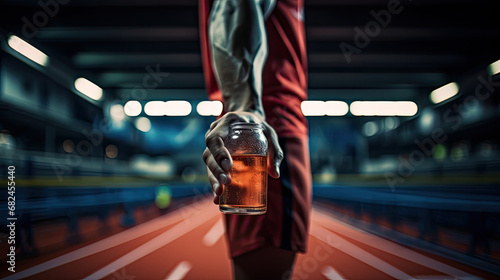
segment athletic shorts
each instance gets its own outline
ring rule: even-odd
[[[311,176],[308,143],[307,137],[298,138],[282,137],[278,140],[284,153],[284,158],[280,167],[280,178],[276,179],[268,176],[268,189],[267,212],[262,215],[239,215],[225,214],[226,232],[231,257],[235,257],[240,255],[265,246],[272,246],[296,252],[306,252],[311,204]]]

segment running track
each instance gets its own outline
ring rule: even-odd
[[[105,279],[112,280],[167,279],[231,279],[231,273],[224,233],[222,215],[209,199],[204,199],[119,233],[51,259],[42,261],[30,267],[18,267],[18,272],[2,279]],[[347,225],[329,215],[323,210],[317,207],[313,209],[308,254],[298,256],[292,279],[460,279],[492,279],[493,275],[449,260],[413,250]]]

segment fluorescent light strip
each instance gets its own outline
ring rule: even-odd
[[[325,102],[323,101],[318,101],[306,100],[308,101],[303,101],[301,104],[301,109],[304,116],[324,116],[325,114]]]
[[[11,35],[8,40],[8,45],[13,49],[29,59],[33,61],[42,66],[47,66],[49,62],[49,57],[45,54],[25,41],[18,37],[14,35]]]
[[[408,101],[356,101],[350,104],[350,109],[351,113],[356,116],[414,116],[418,111],[418,106],[414,102]]]
[[[103,91],[100,87],[88,80],[84,78],[80,77],[81,78],[76,79],[74,83],[75,88],[80,92],[86,96],[92,99],[97,101],[101,99],[103,95]]]
[[[165,102],[163,101],[149,101],[144,107],[144,112],[149,116],[164,116],[165,114],[166,109]]]
[[[198,104],[196,108],[196,109],[199,115],[204,116],[218,116],[222,113],[223,107],[223,106],[222,102],[218,101],[203,101],[199,103]]]
[[[165,115],[168,116],[186,116],[190,114],[192,110],[192,108],[191,104],[187,101],[184,101],[179,100],[175,101],[169,101],[165,102]]]
[[[349,107],[347,103],[342,101],[326,101],[325,104],[324,108],[326,116],[343,116],[347,114],[349,110]]]
[[[304,116],[345,116],[348,112],[348,106],[346,102],[340,101],[328,101],[310,100],[306,100],[301,103],[301,109]]]
[[[457,83],[453,82],[452,82],[437,89],[431,92],[430,97],[431,101],[435,104],[437,104],[449,99],[456,95],[459,91],[459,87]]]
[[[142,106],[140,102],[136,100],[131,100],[127,102],[124,107],[124,111],[126,115],[131,117],[138,116],[142,111]]]
[[[500,60],[497,60],[497,61],[489,65],[489,71],[492,76],[497,74],[500,73]]]

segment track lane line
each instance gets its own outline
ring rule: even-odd
[[[176,280],[183,279],[191,269],[192,267],[192,265],[187,261],[183,261],[177,265],[169,274],[165,279],[166,280]]]
[[[332,232],[312,222],[310,233],[313,236],[335,248],[353,257],[378,270],[388,275],[397,279],[412,279],[413,277],[400,270],[379,258],[360,248]]]
[[[109,249],[145,235],[149,233],[171,225],[189,218],[194,214],[197,213],[197,209],[193,209],[191,204],[164,215],[111,236],[73,251],[40,264],[26,269],[17,273],[4,278],[1,280],[14,280],[28,277],[39,273],[74,261],[103,251]],[[210,204],[208,199],[207,201],[201,203]]]
[[[325,266],[322,270],[322,275],[324,275],[327,279],[332,280],[345,280],[337,271],[330,266]]]
[[[203,243],[207,246],[209,247],[214,245],[223,235],[225,231],[224,228],[223,221],[222,216],[204,236],[203,239]]]
[[[84,278],[86,280],[100,279],[114,272],[157,250],[182,236],[187,233],[195,229],[209,220],[218,215],[220,215],[220,211],[205,211],[199,215],[195,215],[191,218],[179,223],[163,233],[131,251],[118,259],[92,274]]]
[[[319,225],[329,230],[342,234],[362,243],[377,249],[404,259],[429,268],[442,273],[461,279],[482,279],[464,271],[443,263],[404,247],[396,243],[377,236],[368,232],[358,229],[339,220],[317,209],[313,209],[313,220]],[[361,239],[359,234],[363,234]]]

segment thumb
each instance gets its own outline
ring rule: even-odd
[[[276,178],[280,178],[280,165],[283,159],[283,152],[279,144],[278,137],[276,133],[273,128],[266,124],[266,134],[265,132],[268,142],[268,172],[271,177]]]

